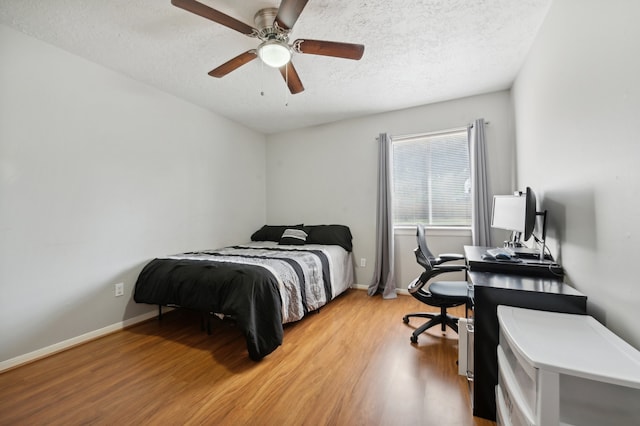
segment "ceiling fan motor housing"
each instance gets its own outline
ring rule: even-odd
[[[254,17],[254,23],[259,32],[255,35],[262,41],[273,40],[277,40],[288,44],[288,36],[290,31],[282,28],[275,24],[275,20],[278,12],[278,8],[266,8],[258,11]]]

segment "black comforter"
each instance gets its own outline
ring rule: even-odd
[[[225,262],[203,262],[198,260],[178,259],[155,259],[144,267],[138,278],[135,289],[134,298],[135,302],[162,305],[175,305],[205,312],[213,312],[228,315],[235,319],[239,327],[244,333],[250,358],[257,361],[272,352],[282,343],[283,333],[281,300],[277,280],[260,266]]]

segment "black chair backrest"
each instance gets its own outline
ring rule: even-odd
[[[415,251],[416,259],[417,263],[424,267],[428,271],[433,269],[432,261],[435,257],[430,251],[427,246],[425,232],[423,224],[417,224],[417,232],[416,236],[418,245],[418,247]]]

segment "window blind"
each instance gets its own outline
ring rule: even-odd
[[[394,225],[413,225],[420,223],[432,226],[471,226],[470,170],[468,143],[466,130],[413,137],[405,140],[393,141],[393,183]]]

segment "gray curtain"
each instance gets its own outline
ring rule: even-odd
[[[392,206],[392,161],[391,140],[388,134],[383,133],[378,137],[379,150],[378,185],[376,232],[376,254],[373,278],[368,287],[368,293],[371,296],[381,292],[384,299],[396,298],[394,270],[394,247]]]
[[[468,134],[471,170],[472,223],[472,244],[476,246],[491,246],[490,222],[491,206],[489,192],[487,185],[486,154],[485,151],[485,123],[483,118],[476,120],[468,126]]]

